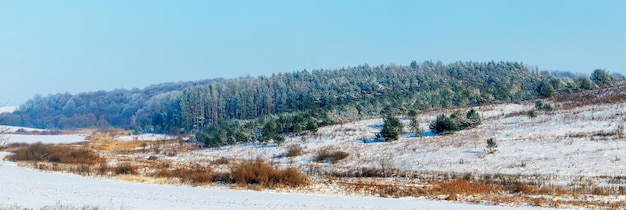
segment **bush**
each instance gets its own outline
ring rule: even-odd
[[[35,143],[22,148],[20,148],[14,151],[15,154],[10,157],[10,160],[15,161],[46,161],[59,163],[82,164],[92,165],[104,161],[94,152],[85,148],[75,148],[65,145],[56,145],[39,143]]]
[[[212,169],[210,167],[198,165],[194,165],[190,167],[178,167],[172,171],[172,176],[180,178],[182,183],[196,184],[207,183],[212,182],[214,177]]]
[[[496,149],[498,145],[497,144],[494,138],[490,138],[486,141],[487,145],[486,148],[488,153],[492,154],[496,152],[497,151]]]
[[[131,163],[126,162],[124,163],[119,163],[114,169],[115,174],[137,174],[137,167],[130,164]]]
[[[231,172],[231,175],[235,182],[242,186],[250,184],[255,184],[265,188],[269,188],[279,186],[285,186],[294,187],[303,186],[308,184],[308,178],[304,174],[293,168],[288,168],[284,170],[279,170],[274,168],[261,160],[254,160],[250,161],[246,161],[235,166]]]
[[[481,120],[479,115],[473,108],[467,112],[464,117],[460,112],[454,112],[448,117],[442,114],[437,117],[436,120],[430,123],[429,127],[434,133],[441,134],[447,134],[455,132],[461,130],[472,128],[477,126],[481,124]]]
[[[537,117],[538,115],[537,110],[535,109],[531,109],[533,110],[530,110],[527,114],[528,117],[533,118]]]
[[[549,104],[544,103],[541,101],[536,101],[535,104],[535,108],[536,110],[551,111],[553,110],[553,107]]]
[[[398,118],[389,112],[389,114],[388,112],[383,120],[384,122],[383,127],[380,133],[381,137],[386,141],[393,141],[397,140],[403,127],[403,125]]]
[[[319,149],[314,159],[317,162],[330,162],[334,164],[340,160],[345,159],[349,154],[345,152],[341,151],[329,151],[332,149],[328,148]]]
[[[409,118],[411,122],[410,123],[411,132],[416,134],[417,137],[419,137],[423,136],[423,131],[420,127],[419,125],[420,123],[417,116],[419,114],[414,110],[410,110],[408,114]]]
[[[292,157],[299,156],[301,155],[303,151],[301,146],[297,144],[292,144],[287,147],[287,150],[285,154],[285,157]]]

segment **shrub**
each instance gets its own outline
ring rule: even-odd
[[[137,174],[137,167],[130,164],[131,163],[126,162],[124,163],[119,163],[114,169],[115,174]]]
[[[397,140],[400,133],[403,127],[403,126],[399,119],[390,112],[388,113],[387,113],[384,119],[383,127],[380,133],[381,137],[385,139],[385,141],[392,141]]]
[[[10,160],[17,161],[45,161],[61,163],[80,164],[86,164],[91,165],[104,161],[94,152],[85,148],[75,148],[65,145],[56,145],[39,143],[35,143],[18,149],[14,151],[15,154],[10,157]]]
[[[531,110],[527,113],[528,118],[529,117],[530,118],[534,118],[538,116],[537,110],[535,109],[533,109]]]
[[[460,112],[454,112],[448,117],[443,114],[439,115],[436,120],[430,123],[429,127],[434,133],[441,134],[447,134],[466,129],[475,127],[481,124],[481,120],[479,114],[474,110],[472,109],[467,112],[464,117]]]
[[[285,157],[292,157],[299,156],[303,153],[302,148],[300,145],[296,144],[292,144],[287,147],[287,150],[285,154]]]
[[[410,110],[408,114],[409,118],[411,122],[410,123],[411,132],[415,133],[417,137],[419,137],[423,136],[423,131],[420,127],[419,125],[420,123],[417,116],[419,114],[414,110]]]
[[[550,104],[546,104],[541,101],[536,101],[535,104],[535,109],[537,110],[548,111],[552,111],[553,109],[553,108]]]
[[[197,164],[190,167],[178,167],[173,170],[171,176],[180,178],[182,183],[198,184],[205,183],[209,183],[213,181],[213,172],[211,168],[207,166],[202,166]]]
[[[304,174],[293,168],[288,168],[284,170],[279,170],[274,168],[261,160],[252,160],[250,161],[246,161],[235,166],[231,172],[231,175],[235,182],[242,186],[250,184],[255,184],[265,188],[269,188],[277,186],[285,186],[294,187],[306,185],[308,184],[308,178]]]
[[[498,145],[497,144],[494,138],[490,138],[486,141],[487,145],[486,148],[488,153],[492,154],[496,152],[497,151],[496,149]]]
[[[459,194],[462,195],[474,195],[479,194],[496,193],[504,191],[500,186],[481,183],[476,183],[465,180],[450,180],[448,181],[439,182],[437,187],[436,185],[432,190],[433,193],[438,193],[451,195],[451,196]]]
[[[328,148],[324,148],[319,150],[313,159],[317,162],[330,162],[334,164],[340,160],[345,159],[349,154],[345,152],[341,151],[329,151],[332,149]]]

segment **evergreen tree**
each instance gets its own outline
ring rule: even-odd
[[[498,146],[496,140],[493,138],[489,138],[486,142],[487,144],[486,149],[489,154],[492,154],[496,152],[497,151],[496,149]]]
[[[594,83],[600,87],[606,87],[611,85],[614,83],[614,79],[612,77],[609,72],[603,69],[597,69],[593,71],[590,78]]]
[[[418,113],[414,110],[410,110],[408,114],[409,118],[411,122],[410,123],[411,132],[415,133],[417,137],[421,137],[423,135],[423,131],[420,127],[419,125],[420,123],[418,117]]]
[[[542,80],[539,84],[537,88],[537,90],[538,94],[542,97],[550,97],[554,95],[555,94],[555,90],[551,83],[544,80]]]
[[[583,90],[589,90],[593,89],[593,84],[592,82],[589,78],[585,77],[578,77],[580,78],[576,79],[577,88]]]
[[[466,115],[467,120],[469,121],[470,127],[475,127],[481,124],[481,119],[479,114],[473,109],[472,109],[468,111]]]
[[[388,112],[384,118],[383,121],[383,127],[380,134],[385,140],[386,141],[393,141],[398,140],[401,131],[403,127],[403,126],[400,120],[390,112]]]
[[[449,117],[442,114],[437,117],[436,120],[430,123],[429,127],[434,133],[441,134],[448,134],[457,131],[466,129],[473,128],[481,124],[481,120],[479,114],[475,110],[471,109],[464,116],[458,111],[451,114]]]

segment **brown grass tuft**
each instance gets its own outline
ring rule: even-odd
[[[298,144],[292,144],[288,146],[287,145],[287,150],[285,154],[285,157],[294,157],[302,155],[303,151],[302,147]]]
[[[137,174],[137,167],[132,165],[131,163],[125,162],[124,163],[120,163],[113,169],[115,174],[133,174],[131,175]]]
[[[499,193],[504,190],[499,186],[487,184],[470,182],[465,180],[452,180],[450,181],[444,181],[433,185],[432,192],[437,194],[458,195],[473,195],[484,194]]]
[[[334,164],[341,160],[346,158],[346,157],[350,155],[346,152],[340,151],[331,151],[331,148],[327,147],[319,150],[318,151],[314,158],[315,162],[330,162]]]
[[[279,170],[274,168],[261,160],[253,160],[251,161],[246,161],[235,166],[232,171],[231,174],[235,182],[241,186],[250,185],[257,185],[266,188],[270,188],[282,186],[293,187],[303,186],[308,184],[308,178],[304,174],[293,168],[288,168],[284,170]]]
[[[60,163],[83,164],[91,165],[102,162],[104,159],[99,157],[98,155],[89,149],[73,147],[68,145],[56,145],[39,143],[35,143],[25,147],[22,147],[14,151],[15,154],[8,158],[13,161],[46,161]]]

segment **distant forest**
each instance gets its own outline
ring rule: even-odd
[[[485,103],[495,101],[521,100],[546,97],[556,94],[579,91],[610,85],[616,80],[605,70],[596,70],[590,77],[564,72],[542,72],[518,62],[457,62],[449,64],[427,61],[420,63],[413,61],[408,66],[394,65],[381,65],[377,66],[363,65],[332,70],[306,70],[255,77],[245,77],[234,79],[217,79],[188,82],[169,83],[154,85],[141,89],[88,92],[74,95],[68,93],[34,97],[21,106],[13,113],[2,114],[3,124],[50,129],[101,128],[114,127],[145,132],[179,134],[194,134],[217,129],[225,135],[236,136],[236,131],[221,129],[235,123],[250,130],[245,138],[252,141],[266,137],[271,138],[273,134],[262,135],[264,131],[271,130],[278,132],[301,132],[313,130],[322,125],[380,116],[381,111],[389,106],[395,114],[404,114],[411,110],[419,110]],[[271,120],[275,125],[266,125]]]

